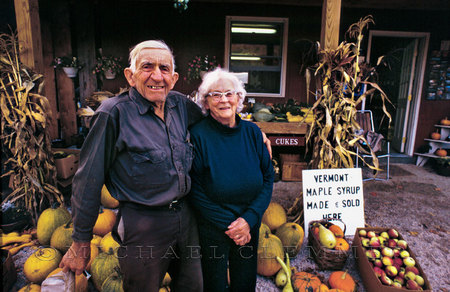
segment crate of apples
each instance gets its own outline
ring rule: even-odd
[[[358,266],[367,291],[382,291],[390,292],[399,291],[398,289],[418,290],[425,291],[431,291],[430,285],[416,258],[410,249],[406,240],[393,228],[381,228],[357,228],[353,243],[354,243]]]

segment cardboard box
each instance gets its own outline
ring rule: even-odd
[[[57,148],[53,148],[53,153],[61,151],[68,154],[68,156],[64,158],[56,159],[55,158],[55,163],[57,171],[57,177],[61,179],[66,179],[74,175],[78,167],[80,150],[76,149]]]
[[[374,227],[369,227],[367,228],[357,228],[355,234],[353,242],[353,250],[359,270],[362,279],[366,290],[369,292],[388,292],[411,291],[406,289],[401,289],[389,286],[382,284],[378,277],[376,276],[374,271],[365,253],[365,248],[361,244],[361,239],[359,235],[359,230],[363,229],[368,231],[372,230],[380,233],[389,229],[390,228]],[[425,274],[419,264],[415,256],[408,246],[407,250],[416,262],[415,266],[417,267],[421,275],[424,279],[423,291],[432,291],[430,284]],[[403,239],[403,238],[399,233],[399,239]]]
[[[305,162],[299,162],[287,161],[282,164],[282,180],[285,181],[302,181],[302,170],[307,168],[307,163]]]

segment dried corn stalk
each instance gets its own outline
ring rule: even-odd
[[[335,49],[319,49],[319,62],[314,66],[315,76],[319,80],[321,85],[316,95],[316,100],[312,108],[315,114],[315,120],[310,126],[307,136],[308,151],[312,153],[310,167],[314,169],[337,168],[354,168],[353,158],[357,155],[354,147],[359,147],[361,153],[368,153],[358,141],[367,142],[364,137],[357,135],[356,130],[361,128],[356,121],[357,106],[364,99],[372,96],[375,92],[379,92],[383,103],[383,111],[391,121],[391,117],[385,107],[385,102],[390,102],[386,95],[376,83],[370,80],[374,69],[366,67],[363,71],[359,63],[360,47],[363,36],[363,30],[373,21],[371,16],[367,16],[351,26],[347,32],[350,38],[356,39],[355,43],[344,41]],[[373,158],[373,164],[368,166],[375,170],[379,170],[379,164],[374,152],[369,148],[370,153]],[[357,92],[364,83],[368,90],[358,96]]]
[[[9,181],[12,191],[7,193],[2,190],[2,204],[9,201],[18,206],[24,206],[33,216],[35,225],[39,214],[45,206],[56,201],[63,204],[63,197],[56,187],[56,170],[51,149],[51,143],[48,132],[48,119],[51,112],[47,98],[39,94],[43,85],[42,75],[33,72],[21,63],[19,57],[19,48],[16,35],[0,34],[0,90],[1,124],[2,173],[1,178]]]

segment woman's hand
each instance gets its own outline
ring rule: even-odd
[[[228,230],[224,233],[226,234],[238,245],[243,245],[247,244],[250,240],[251,238],[250,231],[250,227],[246,221],[241,217],[239,217],[228,226]]]

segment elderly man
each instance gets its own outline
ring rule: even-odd
[[[80,166],[73,180],[72,208],[74,228],[73,243],[60,264],[64,271],[71,270],[79,274],[84,270],[89,260],[92,231],[99,211],[101,187],[105,184],[112,195],[121,202],[113,234],[121,246],[118,253],[121,270],[124,276],[124,291],[157,291],[167,270],[172,277],[174,291],[199,291],[203,290],[197,227],[192,211],[184,199],[190,189],[191,183],[189,175],[193,157],[189,135],[188,126],[203,116],[197,105],[178,92],[171,91],[180,76],[176,73],[173,54],[164,42],[151,40],[136,45],[130,53],[130,66],[124,72],[131,89],[127,92],[104,101],[94,115],[89,134],[81,150]]]

